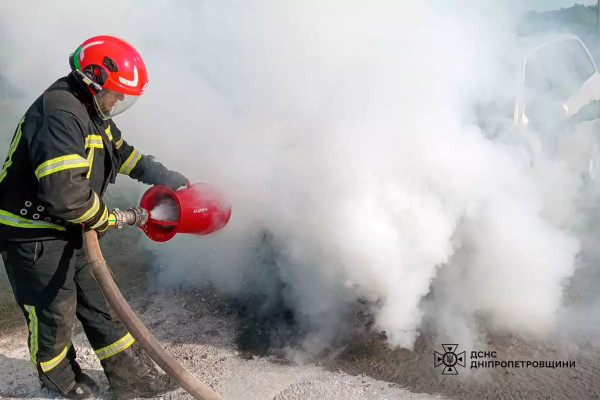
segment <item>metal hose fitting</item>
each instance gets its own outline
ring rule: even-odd
[[[146,224],[149,216],[148,211],[141,207],[132,207],[132,208],[125,210],[114,209],[116,210],[111,211],[115,218],[115,224],[114,224],[116,228],[121,228],[125,225],[129,225],[137,227],[141,226]]]

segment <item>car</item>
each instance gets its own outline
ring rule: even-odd
[[[563,160],[571,171],[581,174],[584,182],[597,182],[600,178],[600,74],[590,52],[581,39],[574,34],[566,33],[553,33],[522,39],[518,60],[516,79],[516,90],[513,113],[513,124],[524,134],[528,136],[531,149],[536,157],[542,154]]]

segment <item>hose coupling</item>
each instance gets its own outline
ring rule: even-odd
[[[120,229],[125,225],[129,225],[137,227],[141,226],[146,224],[149,216],[147,210],[141,207],[133,207],[126,210],[113,209],[112,213],[115,219],[115,227]]]

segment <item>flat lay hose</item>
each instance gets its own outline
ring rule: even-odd
[[[201,400],[224,400],[220,396],[196,378],[177,361],[156,339],[144,325],[131,308],[121,293],[107,264],[103,257],[96,232],[92,230],[84,230],[83,241],[87,259],[91,267],[93,275],[98,283],[106,299],[122,323],[156,364],[172,378],[178,382],[180,386],[196,399]]]

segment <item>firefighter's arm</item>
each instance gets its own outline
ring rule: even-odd
[[[52,215],[73,223],[81,223],[100,232],[104,231],[108,225],[109,211],[100,198],[89,186],[90,163],[86,156],[86,142],[84,138],[84,128],[78,119],[72,114],[62,111],[58,111],[44,117],[37,135],[33,138],[29,148],[31,165],[39,182],[38,191],[38,198],[47,204],[47,208]]]
[[[141,154],[137,149],[130,145],[122,138],[121,133],[111,121],[111,131],[113,135],[119,161],[118,172],[129,176],[141,182],[152,185],[165,185],[170,187],[174,190],[182,186],[185,186],[188,180],[185,176],[178,172],[169,170],[162,164],[154,160],[154,156]]]

